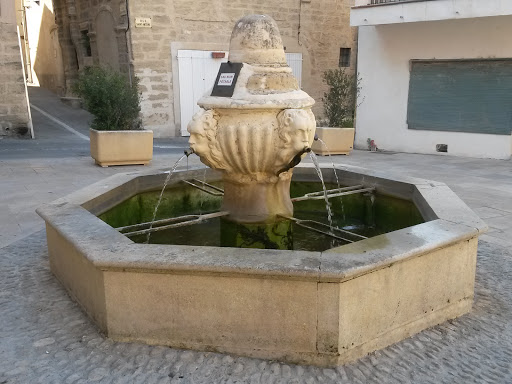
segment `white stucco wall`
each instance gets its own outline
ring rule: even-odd
[[[512,136],[447,132],[409,130],[406,124],[409,81],[409,67],[411,59],[462,59],[485,58],[512,58],[512,16],[502,16],[485,18],[427,22],[360,27],[359,34],[358,61],[358,70],[361,81],[360,104],[357,110],[355,148],[367,148],[367,138],[373,138],[380,149],[417,153],[436,153],[436,144],[448,144],[448,155],[498,158],[502,159],[511,157],[512,145]]]
[[[361,26],[428,21],[486,17],[493,16],[512,15],[512,1],[508,0],[447,0],[400,2],[393,2],[385,4],[378,4],[368,6],[371,0],[357,0],[354,7],[351,12],[350,21],[352,26]]]

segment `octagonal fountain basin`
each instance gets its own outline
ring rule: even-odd
[[[276,241],[248,240],[239,228],[225,230],[222,215],[204,221],[205,216],[220,209],[219,197],[205,192],[186,183],[196,179],[222,190],[221,173],[210,169],[175,171],[162,200],[159,220],[169,217],[193,218],[198,224],[151,232],[150,244],[144,244],[146,233],[125,236],[122,232],[137,232],[148,227],[134,225],[151,219],[154,205],[167,175],[164,171],[118,174],[37,209],[46,222],[50,269],[106,336],[118,341],[133,341],[206,351],[215,351],[295,363],[332,366],[356,359],[427,328],[468,312],[472,306],[478,237],[487,227],[447,186],[441,183],[375,172],[356,167],[336,166],[336,172],[346,192],[354,188],[365,191],[331,198],[335,230],[329,236],[324,200],[300,200],[307,193],[322,190],[314,167],[300,166],[294,169],[291,189],[295,220],[286,230],[285,249],[237,248],[241,246],[275,248]],[[336,185],[333,168],[322,168],[327,185]]]

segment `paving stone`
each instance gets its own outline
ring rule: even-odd
[[[103,337],[80,309],[68,296],[49,270],[45,234],[42,230],[21,240],[0,248],[0,304],[2,308],[0,319],[0,383],[92,383],[324,383],[512,383],[512,283],[511,250],[483,241],[479,247],[474,308],[470,314],[424,331],[417,335],[369,355],[356,362],[332,369],[284,364],[221,354],[179,350],[160,346],[150,346],[134,343],[118,343]]]
[[[510,213],[505,211],[503,211],[496,209],[487,207],[483,206],[485,207],[474,208],[475,213],[477,213],[481,219],[485,220],[485,219],[510,215]]]
[[[181,155],[180,150],[158,149],[151,165],[147,167],[96,167],[88,155],[88,143],[81,139],[54,137],[60,131],[54,127],[52,133],[34,141],[2,141],[0,159],[0,230],[0,383],[10,384],[45,383],[226,383],[334,383],[475,384],[485,383],[512,384],[512,227],[506,219],[512,212],[512,162],[484,159],[473,159],[397,153],[393,155],[355,151],[349,156],[334,156],[334,162],[390,171],[445,182],[471,207],[486,219],[496,218],[497,229],[480,237],[477,265],[474,307],[471,313],[433,328],[369,355],[353,363],[331,369],[286,364],[207,352],[186,351],[167,347],[115,342],[103,337],[76,303],[72,301],[50,271],[43,223],[33,214],[36,207],[116,173],[152,169],[168,169]],[[41,116],[34,113],[34,122],[41,125]],[[189,165],[199,165],[199,160],[191,157]],[[70,148],[67,153],[60,153],[58,146]],[[321,163],[330,164],[330,159],[321,158]]]

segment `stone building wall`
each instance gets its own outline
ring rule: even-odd
[[[134,72],[140,77],[143,94],[142,110],[145,127],[154,130],[156,136],[170,136],[179,135],[179,104],[176,100],[180,94],[174,86],[177,82],[176,65],[176,49],[198,49],[209,50],[228,49],[231,31],[236,20],[248,14],[267,14],[275,19],[279,27],[287,52],[303,53],[302,88],[318,101],[313,110],[318,117],[324,115],[321,100],[325,87],[322,81],[322,73],[326,70],[338,67],[341,46],[351,48],[351,71],[355,71],[356,49],[356,29],[349,26],[349,14],[353,0],[245,0],[200,0],[196,1],[184,0],[153,0],[151,1],[133,1],[129,3],[130,25]],[[135,17],[151,17],[152,28],[134,28]]]
[[[5,0],[0,0],[0,96],[0,136],[21,136],[29,134],[29,126],[30,122],[29,118],[26,94],[26,89],[23,74],[23,70],[17,31],[16,20],[13,1]]]
[[[88,65],[97,64],[109,65],[119,70],[139,77],[142,94],[142,114],[144,126],[154,131],[156,137],[166,137],[180,135],[180,110],[177,55],[178,49],[197,50],[228,50],[231,30],[238,19],[249,14],[267,14],[275,19],[280,29],[287,52],[303,54],[302,88],[318,101],[313,111],[320,117],[323,113],[321,100],[325,87],[322,81],[322,74],[325,70],[338,67],[341,47],[351,48],[351,71],[355,70],[356,48],[356,30],[349,27],[349,12],[354,0],[157,0],[54,0],[54,4],[63,56],[67,95],[71,90],[71,85],[76,78],[80,69]],[[135,24],[135,18],[151,18],[151,28],[138,28]],[[90,47],[89,53],[83,43],[86,36]]]
[[[58,31],[64,67],[64,73],[66,84],[64,93],[68,96],[72,96],[72,86],[77,77],[80,70],[88,66],[95,65],[107,66],[125,73],[130,73],[126,33],[128,24],[126,4],[126,0],[53,0],[56,22],[58,26]]]

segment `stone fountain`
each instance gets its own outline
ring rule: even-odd
[[[188,127],[191,148],[208,167],[222,171],[224,186],[223,210],[230,212],[229,219],[241,223],[262,223],[275,221],[277,216],[293,216],[293,207],[289,194],[293,167],[300,161],[300,156],[309,151],[314,138],[316,123],[311,108],[315,101],[298,87],[298,83],[287,64],[281,36],[274,20],[266,15],[251,15],[238,20],[232,33],[229,54],[230,62],[221,68],[211,94],[200,99],[198,103],[201,109],[193,118]],[[220,96],[227,87],[231,87],[228,97]]]
[[[118,207],[124,210],[145,209],[140,203],[144,194],[158,194],[167,179],[167,173],[155,170],[118,174],[37,209],[46,222],[49,259],[52,272],[102,332],[116,341],[133,341],[206,351],[222,352],[295,363],[333,366],[353,360],[469,311],[473,300],[478,237],[487,227],[447,186],[441,183],[340,165],[335,168],[346,187],[362,186],[378,195],[405,199],[420,213],[421,221],[365,239],[319,251],[304,251],[184,245],[142,244],[136,243],[99,217]],[[201,110],[189,125],[191,149],[211,168],[176,171],[169,182],[170,196],[180,196],[188,204],[203,191],[189,186],[190,180],[201,179],[213,186],[223,184],[224,194],[222,209],[228,212],[230,221],[244,225],[265,224],[293,213],[289,192],[292,170],[313,140],[314,119],[310,109],[314,101],[299,89],[285,62],[281,41],[274,22],[266,16],[250,16],[237,22],[231,41],[230,63],[222,67],[211,94],[200,99]],[[294,168],[293,181],[307,182],[318,181],[316,170],[308,165],[300,165]],[[331,168],[323,170],[326,182],[334,182]]]

